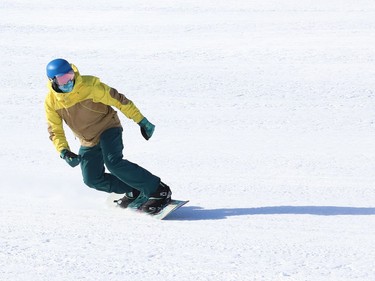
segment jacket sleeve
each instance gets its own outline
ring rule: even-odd
[[[56,112],[51,104],[51,102],[47,96],[47,98],[45,102],[45,109],[48,126],[49,137],[50,139],[53,143],[56,149],[60,154],[63,149],[69,149],[69,147],[65,134],[63,127],[62,119],[58,113]]]
[[[144,117],[136,106],[131,100],[127,99],[124,95],[120,93],[115,89],[110,87],[105,84],[100,82],[98,78],[95,89],[95,95],[94,102],[100,102],[107,105],[116,107],[128,118],[133,120],[134,122],[139,123]]]

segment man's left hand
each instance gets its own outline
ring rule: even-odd
[[[144,117],[138,124],[139,124],[141,131],[143,137],[147,140],[149,140],[153,134],[153,133],[155,129],[155,125],[154,125],[147,120],[148,119]]]

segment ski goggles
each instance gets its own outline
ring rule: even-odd
[[[73,81],[75,75],[73,70],[72,70],[67,73],[55,76],[55,82],[59,85],[61,86],[66,84],[70,81]]]

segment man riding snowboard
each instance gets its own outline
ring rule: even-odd
[[[48,80],[48,92],[45,102],[45,108],[50,138],[61,157],[72,167],[80,164],[84,183],[91,188],[110,193],[126,194],[119,204],[123,207],[137,208],[149,213],[157,213],[171,201],[171,189],[157,177],[138,165],[123,158],[122,127],[117,113],[112,107],[117,108],[127,117],[140,125],[142,136],[147,140],[153,135],[155,126],[144,117],[134,103],[116,90],[101,82],[99,78],[92,76],[81,76],[76,66],[63,59],[58,58],[48,63],[46,68]],[[81,145],[78,155],[71,152],[64,132],[62,120],[67,124],[80,141]],[[109,172],[105,173],[105,166]]]

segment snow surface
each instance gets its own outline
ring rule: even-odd
[[[54,2],[43,0],[1,0],[0,5],[1,100],[0,109],[0,168],[0,280],[341,280],[375,280],[375,135],[375,4],[373,0],[239,0],[233,1],[209,0],[107,1],[91,0]],[[163,222],[109,207],[106,202],[108,195],[85,187],[82,182],[79,168],[73,169],[59,158],[48,138],[43,105],[46,92],[45,65],[55,57],[63,57],[76,64],[82,73],[98,76],[106,83],[126,94],[157,127],[153,137],[148,143],[143,139],[136,124],[122,116],[126,157],[155,173],[171,186],[175,199],[189,199],[190,203]],[[77,152],[78,141],[69,133],[70,146]]]

